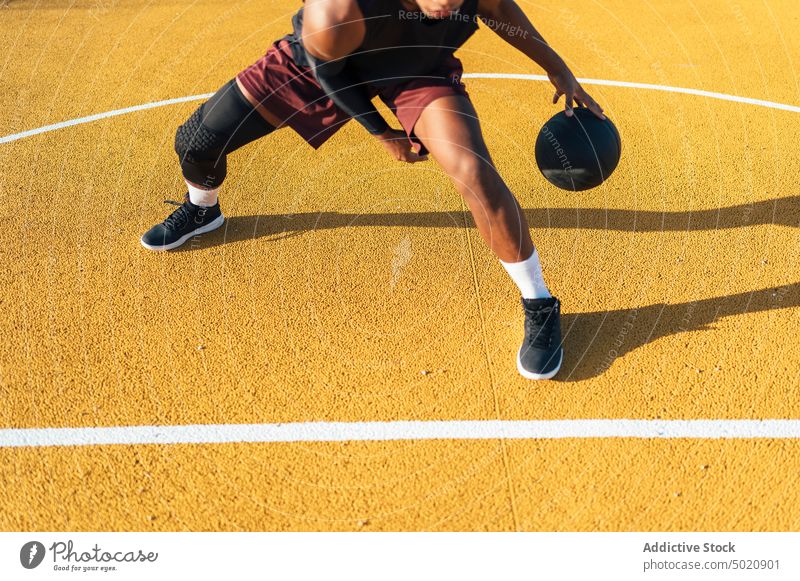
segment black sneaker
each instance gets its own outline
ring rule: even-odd
[[[549,379],[555,376],[560,369],[563,359],[563,350],[561,342],[560,319],[560,303],[556,297],[541,299],[522,299],[525,316],[525,337],[518,354],[517,365],[519,373],[524,377],[530,379]]]
[[[165,199],[165,203],[179,206],[174,212],[161,223],[148,230],[141,238],[141,244],[148,249],[158,251],[170,250],[179,247],[191,237],[208,232],[220,227],[224,221],[218,202],[213,206],[209,207],[198,206],[190,202],[187,192],[182,203]]]

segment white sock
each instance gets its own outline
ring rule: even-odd
[[[552,296],[549,291],[544,281],[543,275],[538,253],[535,248],[532,255],[524,261],[512,263],[500,262],[518,287],[524,299],[535,299],[548,298]]]
[[[189,194],[189,199],[191,203],[199,206],[208,207],[214,206],[217,202],[218,198],[218,194],[220,187],[213,189],[205,189],[199,188],[187,182],[186,182]]]

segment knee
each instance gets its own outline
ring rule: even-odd
[[[196,184],[211,187],[216,187],[221,184],[226,175],[226,157],[224,149],[229,137],[211,129],[203,123],[203,106],[201,106],[176,130],[174,148],[186,178]]]
[[[205,161],[212,160],[222,152],[228,137],[211,129],[203,121],[203,106],[200,106],[176,131],[174,148],[182,163],[186,159],[193,161]]]
[[[449,173],[460,193],[466,198],[473,198],[492,207],[501,204],[503,198],[506,194],[507,188],[494,167],[490,159],[484,159],[476,155],[463,155],[450,169]]]

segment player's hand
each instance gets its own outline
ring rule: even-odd
[[[427,155],[421,157],[412,147],[412,145],[404,131],[389,128],[384,134],[377,136],[385,148],[396,160],[412,163],[428,160]]]
[[[565,109],[566,115],[571,117],[573,114],[573,101],[581,106],[586,107],[601,119],[605,119],[602,108],[582,87],[568,67],[565,65],[556,73],[547,75],[556,90],[553,99],[553,104],[557,103],[561,96],[565,95]]]

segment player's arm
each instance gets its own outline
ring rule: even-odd
[[[363,19],[357,4],[354,0],[309,0],[305,6],[302,31],[302,40],[310,61],[315,76],[326,93],[340,108],[359,121],[371,134],[378,135],[388,130],[388,125],[372,104],[365,91],[347,70],[346,59],[363,41],[365,30]]]
[[[552,103],[557,102],[561,95],[566,95],[566,114],[571,116],[573,100],[579,104],[587,107],[599,117],[603,118],[603,110],[589,94],[584,90],[562,58],[547,43],[514,0],[479,0],[478,13],[481,18],[499,37],[520,51],[544,69],[556,89]]]
[[[351,74],[347,66],[347,57],[362,44],[365,33],[364,21],[356,0],[306,0],[302,31],[302,41],[317,80],[325,92],[337,106],[364,126],[372,135],[376,136],[396,159],[411,162],[423,159],[412,150],[405,133],[391,128],[372,103],[363,84]]]

